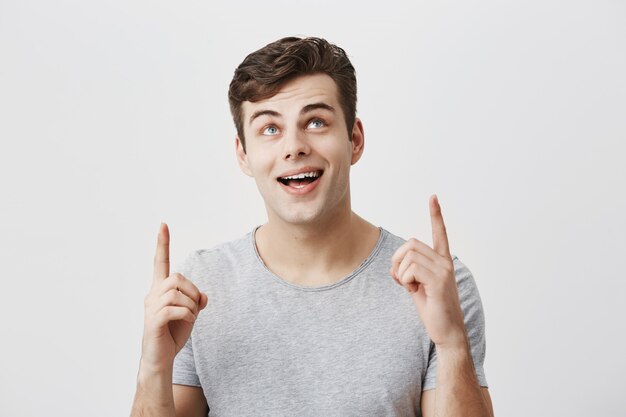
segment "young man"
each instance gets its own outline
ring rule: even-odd
[[[319,38],[283,38],[249,55],[236,70],[228,95],[237,131],[236,153],[242,172],[254,178],[266,205],[268,221],[238,239],[207,249],[193,251],[172,275],[169,270],[169,232],[165,224],[159,232],[153,286],[145,301],[145,332],[133,416],[230,416],[493,416],[483,366],[485,351],[484,318],[479,294],[470,270],[450,251],[440,206],[435,196],[429,201],[433,234],[433,248],[414,238],[405,240],[361,218],[351,209],[349,167],[359,161],[364,149],[363,123],[356,116],[356,81],[354,69],[343,50]]]

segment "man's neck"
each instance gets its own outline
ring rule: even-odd
[[[256,233],[256,244],[262,259],[272,272],[289,282],[311,286],[325,285],[335,282],[351,272],[371,253],[379,237],[380,230],[350,210],[345,216],[331,216],[325,224],[296,225],[270,221],[259,228]]]

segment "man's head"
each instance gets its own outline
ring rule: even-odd
[[[337,86],[338,99],[343,111],[349,139],[350,138],[356,115],[357,89],[355,71],[344,50],[320,38],[310,37],[306,38],[286,37],[271,43],[247,56],[237,69],[231,82],[228,94],[231,111],[238,134],[245,152],[244,117],[242,103],[246,101],[253,102],[259,101],[275,95],[285,83],[299,76],[308,74],[323,73],[331,77]]]

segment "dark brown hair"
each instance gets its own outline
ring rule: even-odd
[[[248,55],[235,71],[228,93],[230,108],[238,135],[245,151],[244,125],[242,107],[244,101],[256,102],[271,97],[277,93],[284,83],[298,76],[316,73],[324,73],[330,76],[336,83],[338,90],[338,98],[344,114],[350,141],[356,114],[356,79],[355,70],[343,49],[321,38],[313,37],[300,38],[296,37],[286,37],[273,42],[258,50]]]

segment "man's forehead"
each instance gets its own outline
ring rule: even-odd
[[[315,103],[324,103],[338,110],[339,97],[336,84],[331,77],[325,74],[303,75],[287,82],[282,86],[276,94],[270,97],[256,102],[244,101],[242,105],[245,120],[252,114],[261,109],[273,110],[279,113],[293,112],[296,113],[308,105]]]

